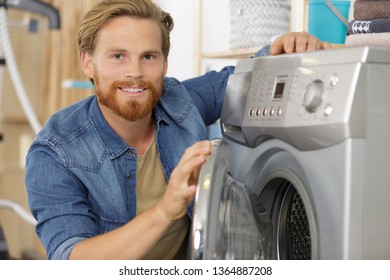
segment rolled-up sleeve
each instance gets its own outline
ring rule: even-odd
[[[87,202],[87,195],[80,181],[68,170],[63,165],[58,155],[46,145],[37,145],[32,146],[26,160],[26,173],[25,182],[28,194],[28,201],[30,210],[37,221],[36,232],[45,248],[49,259],[68,259],[71,251],[78,242],[97,234],[98,229],[94,220],[94,216],[91,212]]]

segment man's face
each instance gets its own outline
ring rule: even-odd
[[[100,106],[103,112],[109,110],[124,119],[130,121],[137,121],[151,114],[153,108],[161,96],[163,79],[167,70],[167,62],[162,52],[162,42],[160,29],[156,23],[149,20],[126,17],[118,17],[107,23],[100,31],[97,40],[96,48],[94,54],[83,53],[82,58],[82,63],[83,69],[87,76],[93,79],[95,84],[96,92]]]

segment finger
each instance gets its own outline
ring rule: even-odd
[[[332,45],[328,42],[322,42],[321,45],[321,49],[331,49],[332,47]]]
[[[200,172],[202,167],[206,160],[206,158],[205,157],[205,161],[200,165],[196,167],[195,168],[190,175],[189,179],[188,180],[188,186],[193,186],[191,185],[197,186],[199,179]]]
[[[199,165],[194,166],[192,172],[191,172],[187,181],[187,185],[190,186],[196,186],[198,183],[199,176],[201,168],[201,166],[205,163],[206,159],[205,157],[200,163]]]
[[[285,53],[289,53],[294,52],[295,46],[295,37],[294,33],[289,33],[284,35],[283,35],[276,39],[271,46],[270,51],[270,55],[275,55]]]
[[[211,151],[211,145],[210,141],[200,141],[190,146],[192,147],[187,148],[183,155],[181,160],[179,161],[183,162],[196,156],[201,154],[206,155],[210,153]]]
[[[205,162],[206,158],[211,152],[211,145],[209,141],[203,141],[195,144],[187,149],[183,155],[179,163],[175,169],[175,175],[174,177],[177,182],[187,182],[189,185],[196,184],[201,165]]]
[[[270,49],[270,55],[275,55],[279,54],[284,53],[283,41],[281,40],[275,40],[271,46]]]
[[[205,163],[206,159],[206,155],[197,155],[196,157],[192,158],[184,163],[182,166],[181,170],[183,175],[187,181],[188,185],[198,184],[197,183],[198,175],[200,171],[201,166]]]
[[[306,51],[313,51],[321,49],[321,42],[315,37],[309,37],[307,41],[307,44]],[[303,51],[305,51],[304,49]]]
[[[202,155],[199,155],[188,159],[184,161],[182,160],[176,167],[173,171],[172,173],[171,180],[170,180],[173,184],[174,185],[178,187],[188,187],[188,185],[190,185],[194,184],[195,176],[193,175],[196,168],[201,166],[205,161],[206,157]],[[190,177],[193,176],[192,178]]]
[[[297,35],[296,44],[296,52],[300,53],[308,51],[313,51],[317,49],[317,44],[319,41],[317,38],[310,35],[306,32],[302,32]]]
[[[201,167],[205,162],[206,161],[206,157],[211,153],[211,145],[210,141],[203,141],[194,145],[193,149],[198,149],[200,150],[196,150],[201,154],[197,155],[196,155],[198,162],[192,161],[193,165],[188,165],[189,171],[191,172],[190,174],[187,182],[188,186],[194,185],[195,186],[197,185],[200,171]],[[187,153],[190,155],[191,157],[191,153]]]
[[[302,40],[299,38],[302,36],[298,35],[295,35],[298,33],[291,33],[289,34],[283,38],[283,45],[284,53],[288,54],[292,53],[296,51],[297,43],[298,45],[298,40]]]

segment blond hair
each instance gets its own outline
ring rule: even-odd
[[[116,17],[127,16],[136,18],[149,19],[155,21],[160,27],[162,38],[162,51],[165,57],[168,57],[170,46],[170,33],[174,25],[173,20],[169,13],[165,12],[156,4],[151,0],[105,0],[96,4],[85,14],[80,23],[77,35],[77,46],[80,56],[84,51],[93,54],[96,46],[96,39],[100,30],[107,22]]]

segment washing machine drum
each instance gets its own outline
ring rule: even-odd
[[[213,141],[213,153],[201,169],[195,203],[191,236],[191,258],[196,259],[257,259],[261,260],[268,259],[311,259],[311,240],[309,223],[306,213],[305,206],[294,184],[283,173],[277,173],[267,178],[259,192],[234,179],[231,173],[230,166],[230,153],[227,145],[223,140]]]

